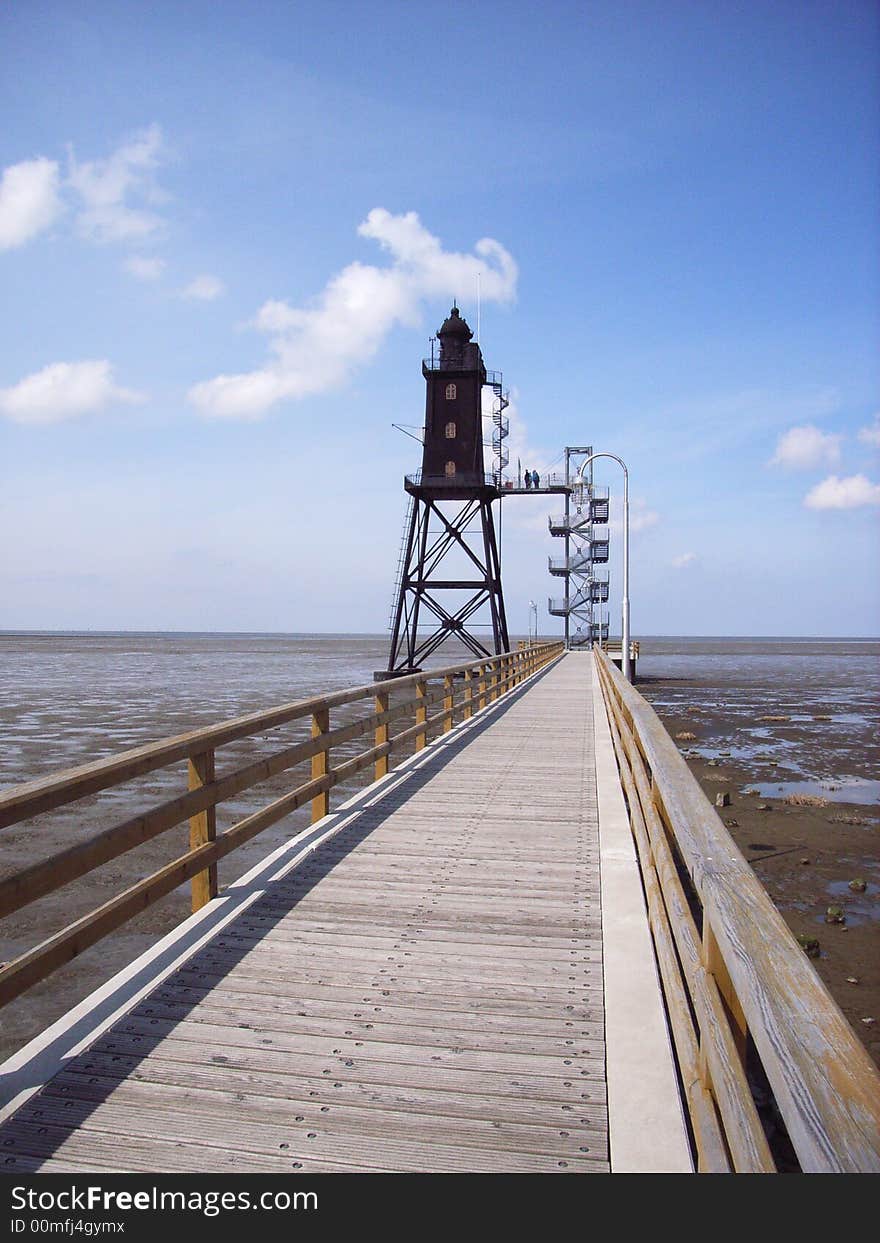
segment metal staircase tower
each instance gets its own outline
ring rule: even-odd
[[[609,560],[609,539],[606,526],[609,516],[609,496],[607,488],[597,488],[592,481],[592,467],[587,480],[581,481],[572,460],[588,458],[592,453],[591,447],[571,446],[565,448],[565,477],[567,484],[564,514],[549,517],[550,534],[565,539],[565,555],[561,558],[550,558],[548,564],[550,575],[564,579],[564,596],[547,600],[550,615],[564,617],[566,648],[590,646],[595,641],[607,641],[609,632],[608,614],[601,607],[609,598],[609,579],[607,570],[597,569]]]

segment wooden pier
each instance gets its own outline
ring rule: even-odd
[[[0,795],[0,825],[14,823],[145,771],[187,760],[190,791],[116,827],[56,862],[0,881],[0,911],[14,910],[149,836],[189,818],[191,846],[182,858],[0,970],[0,999],[14,997],[159,895],[190,879],[195,909],[191,918],[0,1068],[3,1096],[0,1163],[7,1172],[114,1171],[186,1172],[457,1171],[603,1173],[620,1171],[771,1170],[776,1166],[752,1090],[754,1065],[762,1067],[802,1169],[880,1170],[880,1077],[641,697],[600,653],[566,653],[551,645],[279,708],[132,752]],[[242,841],[310,800],[314,823],[220,895],[215,863]],[[227,743],[303,717],[312,721],[311,739],[232,773],[215,776],[215,751]],[[309,779],[220,835],[211,814],[223,797],[305,761]],[[336,809],[329,792],[346,774],[371,765],[377,781]],[[373,696],[373,712],[331,730],[330,711]],[[356,760],[333,766],[332,748],[361,734],[373,742]],[[392,771],[388,756],[409,742],[417,749]],[[410,712],[415,723],[391,734]]]

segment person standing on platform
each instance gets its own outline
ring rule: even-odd
[[[538,489],[540,484],[540,480],[539,475],[537,471],[532,471],[532,483],[534,488]]]
[[[526,468],[525,475],[525,486],[527,490],[531,488],[531,479],[532,479],[530,471]]]

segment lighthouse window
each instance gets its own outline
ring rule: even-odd
[[[445,474],[447,478],[451,478],[455,476],[456,472],[456,465],[454,461],[447,461],[445,467]]]
[[[451,383],[446,386],[445,395],[447,400],[455,400],[457,395],[457,389],[455,383]]]
[[[456,435],[456,425],[454,421],[448,421],[445,427],[445,437],[448,439],[455,439]]]

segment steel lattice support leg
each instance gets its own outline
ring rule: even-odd
[[[419,663],[433,653],[451,634],[458,638],[477,657],[495,655],[510,649],[501,582],[500,562],[490,499],[473,498],[466,501],[452,518],[445,514],[432,496],[416,495],[406,539],[406,545],[394,614],[388,672],[401,674],[418,670]],[[468,560],[469,578],[443,579],[441,574],[445,558],[452,550],[460,550]],[[472,617],[487,604],[491,618],[492,649],[467,625]],[[429,613],[437,623],[432,631],[420,640],[418,633],[419,620]],[[468,594],[463,603],[445,607],[441,597],[452,592]],[[470,523],[479,520],[479,540],[467,541]],[[431,517],[437,520],[437,527],[431,531]]]

